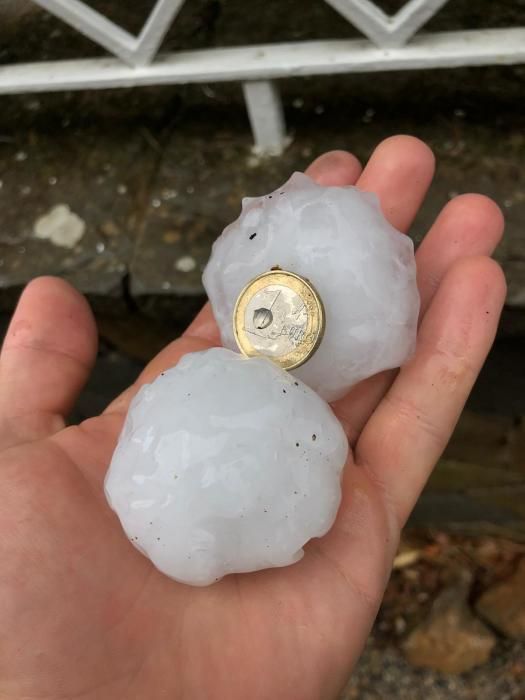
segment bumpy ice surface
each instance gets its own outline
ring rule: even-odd
[[[241,216],[225,229],[214,245],[203,279],[225,346],[236,350],[232,326],[233,309],[240,291],[254,277],[276,266],[308,278],[321,295],[326,311],[326,332],[320,347],[310,360],[293,373],[329,401],[343,396],[353,384],[380,371],[402,365],[414,350],[419,306],[413,245],[410,239],[393,228],[383,216],[376,195],[363,192],[354,187],[322,187],[303,174],[295,173],[287,183],[270,195],[243,199]]]
[[[151,384],[143,387],[134,399],[105,481],[106,495],[131,541],[163,572],[181,582],[197,585],[207,585],[227,574],[288,565],[302,558],[302,547],[310,538],[326,534],[334,521],[340,500],[340,477],[348,452],[346,435],[328,405],[308,387],[264,358],[247,359],[222,347],[185,356],[178,365],[162,374]]]

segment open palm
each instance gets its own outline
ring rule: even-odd
[[[327,536],[306,545],[304,560],[291,567],[229,577],[206,589],[180,585],[160,574],[129,542],[103,498],[103,481],[129,402],[139,385],[176,363],[183,354],[218,344],[218,333],[207,306],[184,335],[153,360],[134,385],[110,405],[104,414],[76,426],[64,427],[64,420],[88,375],[96,353],[96,327],[85,300],[63,281],[47,277],[35,281],[25,289],[8,331],[0,361],[0,699],[95,700],[226,699],[328,700],[336,697],[363,646],[379,606],[403,524],[450,434],[493,339],[506,290],[502,273],[489,256],[502,234],[502,217],[496,205],[480,195],[462,195],[448,203],[417,252],[418,276],[423,308],[416,355],[399,373],[384,373],[362,383],[334,406],[354,450],[345,472],[343,502],[333,529]],[[354,184],[378,194],[385,214],[400,231],[409,228],[433,176],[433,156],[424,143],[409,137],[393,137],[378,146],[363,172],[354,156],[340,152],[327,153],[312,164],[308,173],[323,184]]]

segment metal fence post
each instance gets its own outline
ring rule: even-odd
[[[278,155],[282,153],[288,142],[281,98],[277,87],[274,81],[261,80],[261,81],[242,82],[243,91],[250,122],[254,136],[255,144],[254,148],[256,152],[265,155]]]

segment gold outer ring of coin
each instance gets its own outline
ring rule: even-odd
[[[307,361],[317,350],[322,340],[325,329],[325,313],[322,301],[318,293],[308,280],[294,273],[276,267],[254,278],[243,288],[238,297],[233,314],[233,329],[236,341],[241,352],[247,357],[266,356],[284,369],[289,370],[299,367]],[[246,329],[246,308],[256,294],[270,285],[280,285],[293,291],[303,301],[307,314],[307,322],[304,336],[292,350],[280,356],[271,356],[257,349],[252,342]]]

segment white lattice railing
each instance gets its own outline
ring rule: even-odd
[[[257,149],[269,153],[280,153],[286,142],[284,118],[275,79],[296,76],[425,68],[436,68],[498,64],[513,64],[525,62],[525,27],[417,34],[424,24],[444,6],[448,0],[409,0],[397,14],[388,16],[370,0],[324,0],[365,35],[366,39],[313,41],[179,52],[157,56],[162,41],[185,0],[158,0],[139,35],[134,36],[80,0],[33,0],[37,5],[62,19],[112,54],[110,58],[69,60],[0,66],[0,94],[221,81],[241,81]]]

